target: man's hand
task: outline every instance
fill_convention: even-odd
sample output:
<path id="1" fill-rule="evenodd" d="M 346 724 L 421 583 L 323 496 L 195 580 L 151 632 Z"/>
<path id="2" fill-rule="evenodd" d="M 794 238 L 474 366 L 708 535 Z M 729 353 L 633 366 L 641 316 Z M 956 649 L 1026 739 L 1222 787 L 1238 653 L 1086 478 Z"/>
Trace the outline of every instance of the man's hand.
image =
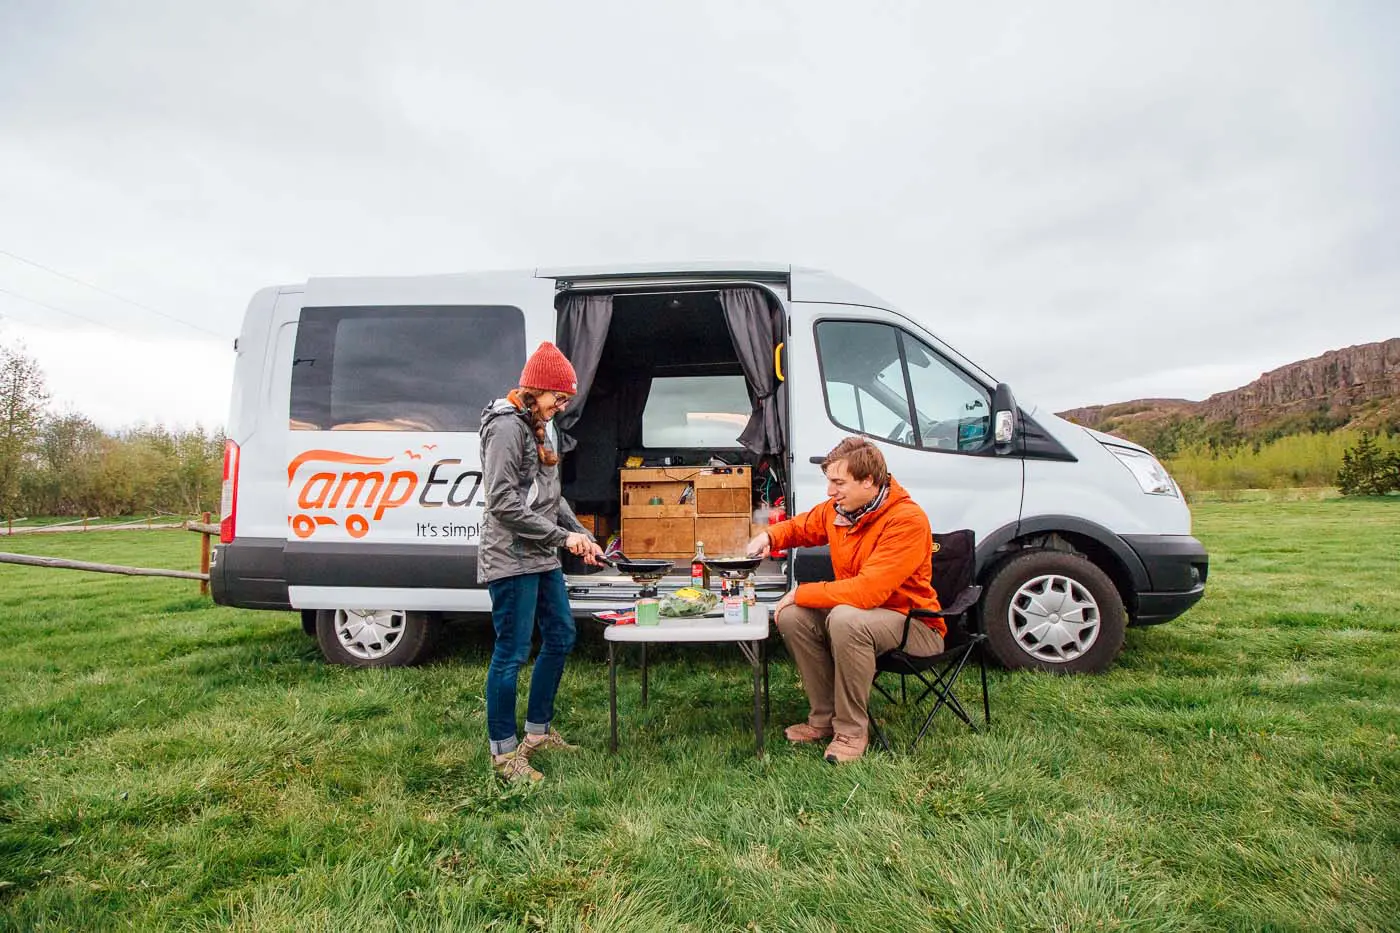
<path id="1" fill-rule="evenodd" d="M 751 540 L 746 547 L 746 552 L 749 557 L 760 557 L 767 558 L 770 553 L 770 538 L 768 532 L 763 532 Z"/>
<path id="2" fill-rule="evenodd" d="M 776 605 L 773 613 L 773 617 L 776 622 L 778 614 L 787 607 L 796 605 L 796 589 L 789 591 L 782 596 Z"/>
<path id="3" fill-rule="evenodd" d="M 587 565 L 594 566 L 601 566 L 601 562 L 598 558 L 602 556 L 603 552 L 600 546 L 587 534 L 576 532 L 568 535 L 565 545 L 571 553 L 582 558 Z"/>

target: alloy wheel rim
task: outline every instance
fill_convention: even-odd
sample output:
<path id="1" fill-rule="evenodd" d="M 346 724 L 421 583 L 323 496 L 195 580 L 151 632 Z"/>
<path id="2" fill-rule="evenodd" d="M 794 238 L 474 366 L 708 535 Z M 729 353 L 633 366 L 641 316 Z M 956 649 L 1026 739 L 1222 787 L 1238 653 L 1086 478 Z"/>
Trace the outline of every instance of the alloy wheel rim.
<path id="1" fill-rule="evenodd" d="M 1008 610 L 1008 620 L 1013 636 L 1024 651 L 1037 659 L 1053 663 L 1066 663 L 1081 657 L 1092 648 L 1101 630 L 1101 616 L 1097 602 L 1087 588 L 1073 578 L 1060 574 L 1046 574 L 1032 578 L 1021 585 L 1012 597 Z"/>
<path id="2" fill-rule="evenodd" d="M 335 613 L 335 631 L 340 645 L 351 655 L 361 660 L 371 661 L 380 659 L 392 653 L 400 644 L 404 633 L 406 613 L 402 610 L 375 609 L 369 610 L 353 610 L 337 609 Z"/>

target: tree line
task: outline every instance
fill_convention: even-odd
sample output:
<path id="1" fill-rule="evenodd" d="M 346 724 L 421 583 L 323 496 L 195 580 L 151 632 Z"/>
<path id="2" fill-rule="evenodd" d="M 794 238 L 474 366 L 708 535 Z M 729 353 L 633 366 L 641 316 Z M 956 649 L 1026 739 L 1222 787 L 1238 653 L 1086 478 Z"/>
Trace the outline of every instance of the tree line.
<path id="1" fill-rule="evenodd" d="M 0 519 L 34 516 L 109 516 L 165 513 L 186 515 L 219 510 L 224 433 L 201 428 L 173 429 L 160 426 L 141 426 L 114 431 L 105 430 L 80 413 L 51 411 L 44 375 L 37 363 L 20 349 L 0 345 Z"/>

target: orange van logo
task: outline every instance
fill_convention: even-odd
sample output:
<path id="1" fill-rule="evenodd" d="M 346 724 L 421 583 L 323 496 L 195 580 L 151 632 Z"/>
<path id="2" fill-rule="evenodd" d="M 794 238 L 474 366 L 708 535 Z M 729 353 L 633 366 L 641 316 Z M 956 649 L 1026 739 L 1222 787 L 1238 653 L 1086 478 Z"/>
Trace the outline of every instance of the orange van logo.
<path id="1" fill-rule="evenodd" d="M 390 510 L 405 506 L 418 492 L 418 504 L 425 508 L 471 506 L 481 487 L 482 474 L 476 470 L 457 471 L 454 478 L 450 467 L 461 463 L 461 459 L 447 458 L 434 462 L 423 481 L 417 471 L 401 463 L 399 470 L 390 467 L 396 457 L 375 457 L 333 450 L 317 449 L 303 452 L 292 459 L 288 466 L 288 487 L 293 488 L 303 467 L 311 465 L 317 468 L 301 481 L 295 495 L 295 512 L 287 518 L 294 534 L 301 539 L 311 538 L 321 527 L 341 525 L 352 538 L 363 538 Z M 404 453 L 410 461 L 422 460 L 424 455 L 406 449 Z M 349 511 L 341 520 L 327 513 Z M 424 444 L 422 450 L 435 451 L 437 444 Z"/>

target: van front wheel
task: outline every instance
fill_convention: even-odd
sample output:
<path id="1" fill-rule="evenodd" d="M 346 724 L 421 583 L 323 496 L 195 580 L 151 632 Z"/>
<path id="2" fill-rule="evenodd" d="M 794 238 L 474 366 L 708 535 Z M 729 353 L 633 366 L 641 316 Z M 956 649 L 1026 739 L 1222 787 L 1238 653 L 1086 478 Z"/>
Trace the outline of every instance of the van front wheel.
<path id="1" fill-rule="evenodd" d="M 437 621 L 430 613 L 392 609 L 337 609 L 318 611 L 316 621 L 317 640 L 326 659 L 330 663 L 361 667 L 394 667 L 411 666 L 426 658 L 432 648 L 437 628 Z"/>
<path id="2" fill-rule="evenodd" d="M 1121 597 L 1109 577 L 1089 560 L 1077 554 L 1054 551 L 1027 551 L 1006 561 L 993 575 L 985 594 L 983 615 L 989 646 L 998 659 L 1009 669 L 1029 668 L 1064 673 L 1102 672 L 1118 655 L 1124 639 L 1126 617 Z"/>

